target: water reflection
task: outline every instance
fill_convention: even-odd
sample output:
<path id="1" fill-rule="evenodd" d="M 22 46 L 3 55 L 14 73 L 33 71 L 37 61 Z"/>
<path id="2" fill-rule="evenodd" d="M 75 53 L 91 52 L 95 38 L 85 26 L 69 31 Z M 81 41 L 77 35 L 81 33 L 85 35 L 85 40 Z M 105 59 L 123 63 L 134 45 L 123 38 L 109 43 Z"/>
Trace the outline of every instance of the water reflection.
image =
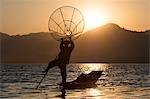
<path id="1" fill-rule="evenodd" d="M 91 97 L 97 97 L 101 95 L 101 94 L 100 90 L 92 88 L 86 90 L 86 94 L 90 96 Z"/>
<path id="2" fill-rule="evenodd" d="M 56 96 L 56 97 L 60 97 L 60 98 L 64 99 L 68 97 L 74 97 L 72 96 L 79 97 L 77 96 L 83 97 L 87 96 L 85 97 L 91 97 L 95 99 L 100 99 L 101 94 L 102 95 L 100 90 L 99 90 L 95 88 L 89 88 L 87 89 L 82 89 L 83 91 L 82 93 L 81 90 L 77 89 L 79 90 L 68 90 L 63 89 L 59 90 L 61 91 L 61 94 Z M 67 91 L 67 94 L 66 92 Z"/>
<path id="3" fill-rule="evenodd" d="M 67 81 L 72 81 L 76 79 L 81 73 L 88 73 L 92 71 L 94 71 L 103 70 L 105 75 L 101 76 L 97 83 L 98 86 L 95 88 L 82 89 L 68 90 L 60 90 L 58 84 L 60 81 L 61 83 L 61 78 L 60 73 L 58 68 L 54 68 L 49 71 L 49 73 L 44 80 L 41 85 L 39 89 L 35 89 L 40 80 L 43 76 L 41 72 L 45 69 L 46 65 L 18 65 L 14 64 L 16 65 L 8 65 L 2 66 L 2 70 L 1 75 L 2 76 L 0 84 L 1 86 L 0 94 L 0 98 L 15 99 L 66 99 L 118 99 L 122 99 L 126 98 L 131 99 L 149 99 L 150 94 L 150 65 L 148 64 L 94 64 L 70 64 L 67 68 Z"/>
<path id="4" fill-rule="evenodd" d="M 99 71 L 100 70 L 105 71 L 108 67 L 110 65 L 106 64 L 92 63 L 89 63 L 85 64 L 75 64 L 78 65 L 79 69 L 78 67 L 78 70 L 82 70 L 80 71 L 86 74 L 89 73 L 93 71 Z"/>
<path id="5" fill-rule="evenodd" d="M 59 98 L 65 99 L 66 95 L 66 91 L 64 88 L 60 89 L 61 93 L 62 94 L 55 96 L 57 97 L 61 97 Z"/>

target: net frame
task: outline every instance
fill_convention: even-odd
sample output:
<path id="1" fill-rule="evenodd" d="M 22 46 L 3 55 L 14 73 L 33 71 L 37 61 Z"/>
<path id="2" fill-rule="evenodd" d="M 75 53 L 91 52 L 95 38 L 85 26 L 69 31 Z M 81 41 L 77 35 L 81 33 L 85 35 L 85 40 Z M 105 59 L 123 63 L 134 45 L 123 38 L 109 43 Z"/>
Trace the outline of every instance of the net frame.
<path id="1" fill-rule="evenodd" d="M 51 14 L 49 18 L 48 25 L 49 31 L 52 36 L 55 40 L 60 41 L 61 38 L 67 38 L 71 37 L 72 39 L 73 40 L 74 40 L 80 37 L 81 34 L 83 33 L 85 25 L 84 17 L 80 10 L 74 7 L 70 6 L 63 6 L 57 9 Z M 68 19 L 65 19 L 64 12 L 62 10 L 65 9 L 72 9 L 71 15 L 70 17 L 72 18 Z M 57 22 L 55 18 L 54 20 L 55 17 L 52 17 L 58 14 L 56 13 L 60 13 L 61 16 L 60 16 L 62 20 L 60 21 L 62 22 Z M 80 18 L 78 22 L 74 22 L 73 18 L 74 19 L 76 17 L 80 16 L 81 20 Z M 78 16 L 75 16 L 76 12 Z M 67 23 L 69 24 L 66 24 Z"/>

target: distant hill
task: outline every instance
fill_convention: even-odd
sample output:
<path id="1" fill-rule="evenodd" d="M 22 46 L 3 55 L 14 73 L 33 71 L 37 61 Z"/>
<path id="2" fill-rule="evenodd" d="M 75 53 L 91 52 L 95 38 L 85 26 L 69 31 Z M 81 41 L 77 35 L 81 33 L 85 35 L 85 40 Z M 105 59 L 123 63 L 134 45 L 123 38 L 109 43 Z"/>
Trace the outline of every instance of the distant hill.
<path id="1" fill-rule="evenodd" d="M 132 31 L 124 29 L 115 24 L 111 23 L 110 23 L 87 32 L 83 34 L 80 38 L 75 41 L 75 48 L 72 54 L 71 58 L 71 62 L 101 62 L 122 63 L 130 63 L 128 62 L 144 63 L 149 62 L 149 47 L 150 31 L 140 32 Z M 46 63 L 56 57 L 56 56 L 59 52 L 59 43 L 53 39 L 49 33 L 44 32 L 40 32 L 38 33 L 31 33 L 27 35 L 22 35 L 10 36 L 4 33 L 0 33 L 1 43 L 1 63 Z"/>

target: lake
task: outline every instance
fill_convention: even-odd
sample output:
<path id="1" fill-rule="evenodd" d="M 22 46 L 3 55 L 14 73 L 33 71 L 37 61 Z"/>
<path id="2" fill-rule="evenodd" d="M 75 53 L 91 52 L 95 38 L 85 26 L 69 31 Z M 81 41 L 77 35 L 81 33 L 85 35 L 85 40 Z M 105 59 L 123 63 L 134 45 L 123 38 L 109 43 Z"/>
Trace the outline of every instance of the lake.
<path id="1" fill-rule="evenodd" d="M 96 88 L 79 89 L 71 90 L 66 90 L 65 97 L 62 93 L 58 84 L 61 83 L 61 77 L 60 72 L 58 67 L 55 67 L 50 70 L 49 70 L 48 74 L 41 84 L 38 90 L 36 88 L 39 82 L 42 78 L 43 76 L 42 71 L 44 71 L 47 66 L 48 65 L 42 64 L 5 64 L 1 65 L 0 72 L 1 70 L 0 76 L 1 74 L 1 83 L 0 81 L 1 87 L 0 98 L 11 99 L 150 99 L 150 64 L 135 63 L 125 64 L 127 63 L 107 64 L 103 64 L 99 63 L 91 64 L 93 63 L 88 64 L 84 63 L 86 64 L 69 64 L 67 67 L 67 81 L 71 81 L 76 79 L 81 73 L 85 73 L 86 74 L 92 72 L 90 71 L 95 71 L 104 70 L 103 75 L 99 79 L 96 84 L 98 84 Z"/>

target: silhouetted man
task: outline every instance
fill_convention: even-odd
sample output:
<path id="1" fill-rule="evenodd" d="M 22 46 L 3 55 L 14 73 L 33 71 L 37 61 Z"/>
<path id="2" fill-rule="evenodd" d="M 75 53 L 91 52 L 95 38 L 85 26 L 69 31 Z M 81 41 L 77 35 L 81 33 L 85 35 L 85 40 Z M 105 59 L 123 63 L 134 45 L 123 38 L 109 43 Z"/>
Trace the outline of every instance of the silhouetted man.
<path id="1" fill-rule="evenodd" d="M 60 51 L 60 52 L 56 58 L 57 59 L 55 59 L 48 64 L 48 66 L 45 71 L 47 75 L 48 70 L 55 66 L 58 66 L 60 68 L 61 72 L 62 80 L 62 84 L 65 84 L 66 82 L 66 64 L 69 64 L 69 60 L 71 55 L 71 53 L 74 48 L 74 44 L 72 40 L 71 39 L 70 37 L 69 40 L 65 40 L 62 38 L 61 37 Z"/>

